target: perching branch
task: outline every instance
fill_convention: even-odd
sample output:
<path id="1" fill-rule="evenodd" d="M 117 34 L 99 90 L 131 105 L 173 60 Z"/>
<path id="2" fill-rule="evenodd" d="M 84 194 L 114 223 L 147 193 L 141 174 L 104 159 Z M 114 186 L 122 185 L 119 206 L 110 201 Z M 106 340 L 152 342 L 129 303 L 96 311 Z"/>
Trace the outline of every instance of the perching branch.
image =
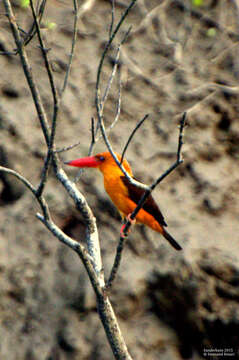
<path id="1" fill-rule="evenodd" d="M 183 131 L 185 126 L 186 118 L 186 111 L 182 117 L 180 123 L 177 152 L 176 157 L 176 161 L 159 177 L 151 185 L 145 192 L 134 210 L 130 216 L 130 219 L 133 220 L 135 219 L 138 213 L 143 206 L 145 202 L 157 185 L 165 178 L 183 162 L 181 153 L 183 142 Z M 106 290 L 110 289 L 117 274 L 120 264 L 123 250 L 126 238 L 128 235 L 131 223 L 128 219 L 123 230 L 125 237 L 121 236 L 118 245 L 112 269 L 108 280 L 106 286 Z"/>
<path id="2" fill-rule="evenodd" d="M 111 288 L 114 281 L 116 277 L 120 264 L 124 247 L 125 242 L 127 238 L 122 236 L 121 235 L 118 244 L 114 261 L 109 278 L 106 284 L 106 288 L 105 286 L 106 291 L 107 291 Z"/>
<path id="3" fill-rule="evenodd" d="M 160 182 L 165 178 L 180 165 L 183 161 L 181 153 L 183 142 L 183 131 L 185 126 L 186 116 L 186 112 L 184 112 L 180 122 L 179 134 L 178 143 L 178 147 L 177 151 L 176 160 L 162 175 L 157 178 L 155 182 L 153 182 L 151 186 L 150 184 L 148 191 L 147 189 L 144 194 L 141 198 L 137 206 L 130 216 L 131 220 L 134 220 L 136 216 L 140 210 L 151 193 Z M 130 221 L 127 221 L 124 231 L 124 232 L 126 236 L 131 225 Z"/>

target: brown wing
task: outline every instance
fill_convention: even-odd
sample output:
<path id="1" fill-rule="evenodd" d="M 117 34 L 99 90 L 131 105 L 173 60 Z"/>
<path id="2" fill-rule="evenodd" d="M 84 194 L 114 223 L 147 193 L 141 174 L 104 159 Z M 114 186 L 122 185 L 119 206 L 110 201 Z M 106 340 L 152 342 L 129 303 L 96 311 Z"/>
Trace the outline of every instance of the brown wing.
<path id="1" fill-rule="evenodd" d="M 142 208 L 154 217 L 160 225 L 167 226 L 167 225 L 161 212 L 158 206 L 151 195 L 147 198 L 147 199 Z M 130 183 L 128 179 L 124 176 L 121 176 L 121 179 L 126 187 L 127 187 L 129 196 L 132 201 L 137 205 L 139 202 L 145 191 L 145 190 L 135 185 Z"/>

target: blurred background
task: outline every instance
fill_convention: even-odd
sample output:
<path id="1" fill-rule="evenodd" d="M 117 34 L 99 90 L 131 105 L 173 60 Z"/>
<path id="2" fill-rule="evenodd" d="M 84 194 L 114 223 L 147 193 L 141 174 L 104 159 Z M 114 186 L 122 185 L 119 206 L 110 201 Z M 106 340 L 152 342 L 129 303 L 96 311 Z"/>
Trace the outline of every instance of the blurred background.
<path id="1" fill-rule="evenodd" d="M 108 134 L 116 152 L 122 152 L 129 135 L 144 114 L 151 114 L 133 138 L 126 155 L 137 179 L 149 185 L 175 161 L 178 139 L 178 124 L 183 112 L 188 111 L 183 150 L 184 163 L 156 188 L 153 195 L 166 219 L 169 231 L 182 246 L 184 251 L 178 253 L 171 248 L 160 235 L 143 226 L 134 226 L 126 245 L 119 273 L 113 288 L 111 298 L 124 336 L 132 357 L 137 360 L 198 359 L 205 357 L 221 358 L 227 352 L 239 358 L 239 172 L 239 127 L 238 123 L 239 77 L 239 17 L 238 1 L 211 0 L 138 0 L 122 27 L 106 59 L 102 75 L 102 93 L 105 88 L 114 63 L 115 52 L 126 31 L 132 26 L 131 32 L 121 51 L 119 67 L 122 85 L 120 118 Z M 0 359 L 65 360 L 92 359 L 107 360 L 113 357 L 97 313 L 94 294 L 82 264 L 76 254 L 58 242 L 35 217 L 38 207 L 32 196 L 15 178 L 0 173 Z M 62 148 L 80 142 L 77 147 L 60 155 L 64 161 L 87 155 L 91 141 L 91 118 L 96 116 L 94 101 L 97 68 L 108 37 L 112 16 L 111 1 L 88 0 L 79 2 L 80 9 L 75 56 L 68 87 L 63 98 L 57 129 L 57 147 Z M 0 163 L 19 172 L 35 185 L 39 182 L 46 149 L 39 123 L 18 55 L 0 55 Z M 81 176 L 77 186 L 85 196 L 97 219 L 105 273 L 109 274 L 119 238 L 120 218 L 104 190 L 101 174 L 94 169 L 87 169 Z M 73 32 L 73 4 L 67 1 L 52 0 L 47 2 L 45 14 L 41 25 L 57 87 L 61 88 L 69 57 Z M 54 221 L 69 235 L 84 243 L 84 224 L 73 203 L 51 173 L 45 193 Z M 35 37 L 26 48 L 48 117 L 52 115 L 52 97 L 47 76 L 38 43 Z M 0 51 L 12 52 L 15 47 L 2 1 L 0 7 Z M 31 10 L 26 1 L 11 1 L 19 27 L 27 32 L 32 24 Z M 109 128 L 116 116 L 119 85 L 117 74 L 105 107 L 105 124 Z M 115 24 L 131 1 L 115 0 Z M 100 139 L 94 147 L 94 153 L 106 150 L 105 144 Z M 66 168 L 71 180 L 76 176 L 77 169 Z M 213 351 L 223 351 L 216 355 Z"/>

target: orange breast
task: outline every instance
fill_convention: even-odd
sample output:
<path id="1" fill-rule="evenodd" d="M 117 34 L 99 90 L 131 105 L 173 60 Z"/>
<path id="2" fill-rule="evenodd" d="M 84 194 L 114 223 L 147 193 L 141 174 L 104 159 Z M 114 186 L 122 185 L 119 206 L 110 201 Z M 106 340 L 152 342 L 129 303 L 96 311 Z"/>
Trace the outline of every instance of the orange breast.
<path id="1" fill-rule="evenodd" d="M 120 177 L 111 178 L 107 177 L 104 177 L 104 183 L 105 189 L 116 207 L 122 216 L 125 217 L 131 213 L 132 213 L 136 206 L 136 205 L 129 197 L 128 191 L 126 187 L 121 180 Z M 141 209 L 136 217 L 136 221 L 144 224 L 156 231 L 162 233 L 163 229 L 161 225 L 156 221 L 154 217 L 143 209 Z"/>

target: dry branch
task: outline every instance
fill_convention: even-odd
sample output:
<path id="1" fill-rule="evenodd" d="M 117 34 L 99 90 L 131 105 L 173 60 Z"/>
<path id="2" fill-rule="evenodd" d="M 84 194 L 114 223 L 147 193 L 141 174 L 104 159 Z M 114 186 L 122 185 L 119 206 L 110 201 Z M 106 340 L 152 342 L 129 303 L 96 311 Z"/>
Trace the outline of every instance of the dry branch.
<path id="1" fill-rule="evenodd" d="M 62 95 L 67 86 L 76 40 L 78 13 L 77 1 L 73 0 L 73 4 L 75 16 L 73 37 L 70 57 L 62 88 L 60 95 L 57 93 L 51 67 L 41 33 L 38 16 L 33 4 L 33 0 L 30 1 L 34 23 L 43 58 L 45 63 L 45 68 L 49 79 L 50 89 L 53 100 L 53 115 L 51 121 L 51 128 L 49 125 L 50 121 L 47 117 L 38 88 L 37 83 L 34 78 L 28 58 L 20 35 L 19 28 L 13 13 L 10 0 L 3 0 L 6 12 L 15 42 L 27 82 L 30 89 L 47 147 L 47 153 L 42 171 L 42 175 L 39 186 L 35 187 L 26 179 L 21 175 L 10 169 L 0 167 L 0 170 L 16 177 L 32 192 L 39 204 L 43 214 L 37 214 L 37 217 L 57 239 L 75 251 L 81 259 L 85 267 L 95 293 L 99 314 L 114 355 L 115 359 L 131 359 L 109 299 L 104 290 L 105 285 L 98 234 L 95 218 L 86 200 L 73 183 L 68 178 L 62 168 L 57 154 L 55 150 L 55 137 L 58 113 Z M 58 179 L 74 202 L 77 208 L 81 213 L 84 219 L 86 227 L 86 237 L 87 249 L 77 241 L 66 235 L 51 219 L 48 207 L 43 195 L 50 163 L 52 163 L 56 178 Z M 132 6 L 137 1 L 134 0 L 122 18 L 122 23 Z M 87 1 L 86 6 L 91 6 L 95 1 Z M 81 13 L 88 9 L 84 7 L 81 7 Z M 114 32 L 111 38 L 111 43 L 116 33 Z"/>
<path id="2" fill-rule="evenodd" d="M 178 146 L 176 156 L 176 161 L 160 176 L 153 182 L 145 192 L 134 210 L 130 216 L 130 219 L 133 220 L 135 219 L 138 213 L 143 206 L 145 202 L 157 185 L 173 171 L 180 165 L 183 161 L 181 153 L 183 142 L 183 131 L 185 126 L 186 118 L 186 113 L 184 113 L 181 119 L 180 124 L 178 142 Z M 114 261 L 110 275 L 106 285 L 106 290 L 110 289 L 117 274 L 120 264 L 125 242 L 128 235 L 131 224 L 131 221 L 127 220 L 124 229 L 124 236 L 120 236 L 120 239 L 118 244 Z M 136 131 L 138 128 L 136 124 Z"/>

